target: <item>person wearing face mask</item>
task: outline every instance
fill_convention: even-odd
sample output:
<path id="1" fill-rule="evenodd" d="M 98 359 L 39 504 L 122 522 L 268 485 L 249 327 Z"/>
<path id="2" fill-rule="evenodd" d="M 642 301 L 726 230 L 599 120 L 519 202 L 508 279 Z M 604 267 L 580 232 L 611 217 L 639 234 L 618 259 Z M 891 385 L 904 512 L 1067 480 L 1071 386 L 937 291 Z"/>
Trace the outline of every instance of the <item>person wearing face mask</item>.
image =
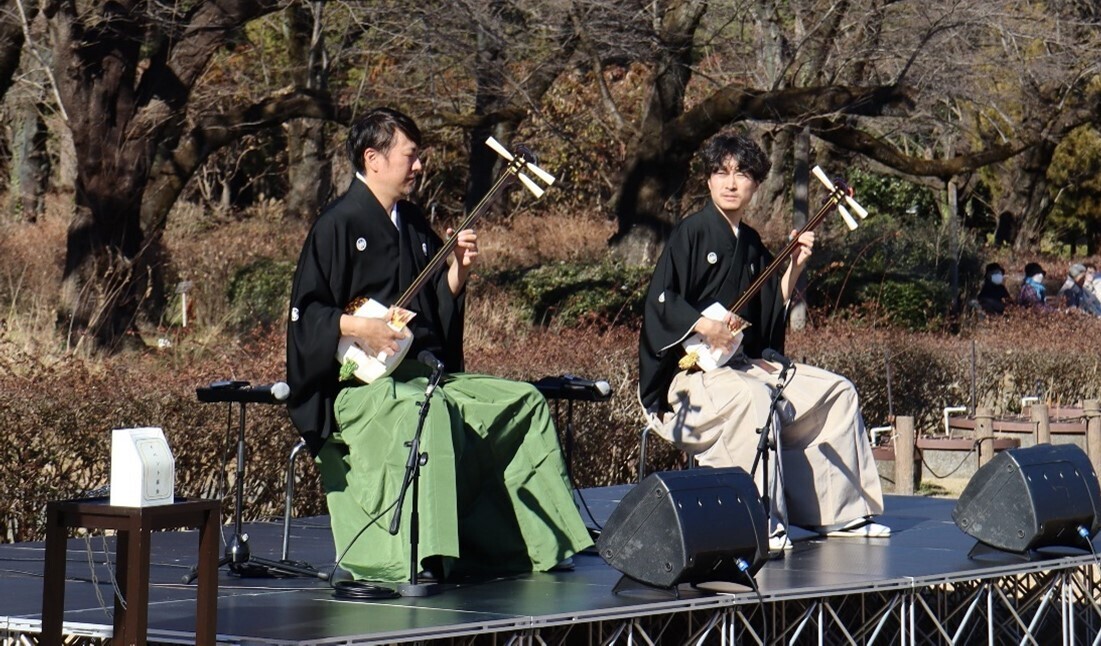
<path id="1" fill-rule="evenodd" d="M 1059 292 L 1065 306 L 1069 309 L 1078 309 L 1096 316 L 1101 314 L 1101 302 L 1091 293 L 1085 289 L 1084 285 L 1089 278 L 1087 269 L 1083 264 L 1075 263 L 1069 267 L 1067 277 Z"/>
<path id="2" fill-rule="evenodd" d="M 1045 273 L 1042 267 L 1037 263 L 1032 262 L 1025 265 L 1025 280 L 1021 287 L 1018 298 L 1018 304 L 1024 307 L 1035 307 L 1046 309 L 1045 297 L 1046 295 L 1043 283 Z"/>
<path id="3" fill-rule="evenodd" d="M 1009 293 L 1004 284 L 1004 270 L 999 263 L 991 263 L 986 266 L 983 284 L 977 296 L 977 302 L 984 312 L 991 315 L 1000 315 L 1004 313 L 1006 305 L 1012 301 Z"/>

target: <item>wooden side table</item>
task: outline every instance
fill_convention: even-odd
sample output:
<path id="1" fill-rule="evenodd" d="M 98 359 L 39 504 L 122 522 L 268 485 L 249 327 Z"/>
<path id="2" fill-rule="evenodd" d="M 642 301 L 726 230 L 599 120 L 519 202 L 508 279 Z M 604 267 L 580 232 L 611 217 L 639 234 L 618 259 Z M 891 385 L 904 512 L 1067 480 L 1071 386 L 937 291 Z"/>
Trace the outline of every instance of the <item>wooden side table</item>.
<path id="1" fill-rule="evenodd" d="M 220 501 L 177 499 L 173 504 L 139 508 L 111 506 L 106 498 L 48 502 L 42 613 L 42 643 L 62 643 L 62 628 L 64 608 L 67 532 L 68 528 L 105 529 L 117 530 L 116 551 L 116 582 L 123 598 L 115 597 L 113 643 L 145 645 L 147 636 L 150 556 L 150 536 L 153 531 L 175 528 L 199 528 L 199 550 L 196 622 L 196 644 L 215 644 L 217 606 L 217 587 L 219 550 Z"/>

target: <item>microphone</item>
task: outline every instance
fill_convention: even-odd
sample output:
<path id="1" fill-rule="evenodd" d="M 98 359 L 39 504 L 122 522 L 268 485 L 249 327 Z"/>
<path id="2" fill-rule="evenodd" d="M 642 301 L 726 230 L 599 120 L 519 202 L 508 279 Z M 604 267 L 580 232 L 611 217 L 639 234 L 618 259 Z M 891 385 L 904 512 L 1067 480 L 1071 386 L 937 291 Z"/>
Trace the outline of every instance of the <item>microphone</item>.
<path id="1" fill-rule="evenodd" d="M 782 366 L 785 371 L 791 369 L 793 362 L 788 358 L 782 354 L 771 348 L 766 348 L 762 354 L 762 358 L 767 361 L 778 363 Z"/>
<path id="2" fill-rule="evenodd" d="M 563 388 L 575 390 L 588 390 L 598 393 L 602 397 L 606 397 L 610 395 L 611 391 L 611 385 L 605 380 L 599 380 L 595 381 L 586 379 L 570 374 L 562 374 Z"/>
<path id="3" fill-rule="evenodd" d="M 426 404 L 436 388 L 442 380 L 444 373 L 444 365 L 430 350 L 422 350 L 417 357 L 418 361 L 434 370 L 428 381 L 428 384 L 425 392 Z"/>
<path id="4" fill-rule="evenodd" d="M 259 394 L 265 394 L 269 395 L 273 403 L 284 402 L 289 398 L 291 390 L 288 384 L 280 381 L 271 384 L 252 387 L 252 391 Z"/>
<path id="5" fill-rule="evenodd" d="M 274 404 L 284 403 L 289 397 L 291 392 L 289 385 L 284 382 L 277 382 L 270 384 L 249 387 L 246 382 L 213 382 L 210 386 L 197 388 L 196 393 L 198 400 L 205 403 L 226 402 Z"/>
<path id="6" fill-rule="evenodd" d="M 436 371 L 443 372 L 444 370 L 444 363 L 437 358 L 430 350 L 422 350 L 417 357 L 418 361 Z"/>

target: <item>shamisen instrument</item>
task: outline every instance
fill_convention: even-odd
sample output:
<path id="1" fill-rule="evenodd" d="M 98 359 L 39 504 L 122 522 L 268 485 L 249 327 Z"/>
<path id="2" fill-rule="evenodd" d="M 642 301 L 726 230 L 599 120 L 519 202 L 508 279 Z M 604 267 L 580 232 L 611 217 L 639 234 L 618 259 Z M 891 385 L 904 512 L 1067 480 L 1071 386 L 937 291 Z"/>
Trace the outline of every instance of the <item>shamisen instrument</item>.
<path id="1" fill-rule="evenodd" d="M 858 222 L 843 205 L 847 204 L 862 219 L 867 218 L 868 212 L 853 199 L 850 188 L 839 180 L 836 186 L 825 174 L 820 167 L 816 166 L 811 171 L 830 192 L 828 200 L 814 216 L 793 236 L 785 247 L 774 259 L 754 280 L 746 290 L 728 310 L 716 301 L 702 312 L 702 316 L 714 320 L 722 321 L 728 313 L 734 315 L 735 325 L 732 331 L 734 341 L 731 350 L 725 352 L 720 348 L 713 348 L 698 334 L 694 334 L 681 343 L 686 353 L 678 365 L 680 369 L 686 370 L 697 367 L 707 372 L 724 365 L 734 356 L 741 344 L 744 330 L 751 324 L 736 314 L 756 297 L 767 281 L 780 270 L 785 261 L 794 253 L 799 245 L 798 239 L 802 234 L 815 229 L 835 207 L 839 212 L 850 230 L 857 228 Z"/>
<path id="2" fill-rule="evenodd" d="M 369 298 L 356 298 L 346 308 L 345 313 L 369 318 L 382 319 L 389 317 L 387 324 L 395 331 L 402 331 L 416 314 L 406 308 L 444 265 L 457 244 L 459 232 L 471 228 L 493 202 L 513 180 L 517 180 L 539 199 L 545 191 L 531 176 L 549 187 L 556 180 L 552 175 L 537 167 L 535 155 L 525 147 L 518 144 L 512 154 L 491 136 L 485 143 L 509 163 L 486 195 L 456 229 L 417 277 L 391 307 Z M 345 335 L 340 338 L 335 358 L 342 365 L 341 374 L 343 378 L 347 370 L 361 381 L 368 384 L 391 373 L 402 362 L 414 339 L 410 333 L 398 341 L 398 352 L 391 355 L 384 352 L 374 353 L 357 337 Z"/>

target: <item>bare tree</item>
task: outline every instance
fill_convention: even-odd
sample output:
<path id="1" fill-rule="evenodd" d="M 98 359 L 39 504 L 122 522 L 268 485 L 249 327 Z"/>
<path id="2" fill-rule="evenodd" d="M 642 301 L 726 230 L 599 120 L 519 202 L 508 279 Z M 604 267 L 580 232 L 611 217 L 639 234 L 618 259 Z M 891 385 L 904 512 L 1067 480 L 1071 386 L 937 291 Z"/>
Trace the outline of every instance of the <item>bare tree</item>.
<path id="1" fill-rule="evenodd" d="M 6 0 L 0 3 L 0 98 L 7 96 L 11 99 L 12 111 L 10 126 L 12 161 L 10 172 L 9 195 L 11 210 L 24 220 L 34 222 L 44 209 L 44 197 L 48 182 L 49 166 L 46 150 L 47 133 L 43 117 L 45 88 L 28 82 L 23 84 L 23 92 L 11 91 L 16 73 L 20 69 L 25 41 L 38 10 L 36 0 Z"/>
<path id="2" fill-rule="evenodd" d="M 650 107 L 631 149 L 614 207 L 619 229 L 612 242 L 617 254 L 635 263 L 653 258 L 677 212 L 675 199 L 683 189 L 690 155 L 713 132 L 740 122 L 770 128 L 767 138 L 781 179 L 790 146 L 786 126 L 808 127 L 822 142 L 863 155 L 907 175 L 929 178 L 942 187 L 952 178 L 1025 153 L 1045 156 L 1041 150 L 1087 118 L 1084 102 L 1072 99 L 1096 73 L 1098 29 L 1073 7 L 1025 10 L 1019 3 L 966 0 L 905 4 L 883 0 L 805 0 L 787 3 L 747 2 L 705 7 L 689 0 L 646 3 L 653 18 L 653 40 L 659 45 L 650 66 Z M 760 220 L 770 220 L 787 183 L 779 179 L 762 187 Z"/>
<path id="3" fill-rule="evenodd" d="M 39 0 L 0 0 L 0 99 L 6 94 L 12 83 L 13 77 L 21 62 L 26 35 L 38 11 Z"/>
<path id="4" fill-rule="evenodd" d="M 317 119 L 297 119 L 289 122 L 286 127 L 288 158 L 287 163 L 288 191 L 285 203 L 286 214 L 301 219 L 315 218 L 323 203 L 332 192 L 330 159 L 325 140 L 324 122 Z M 328 91 L 329 61 L 325 46 L 323 23 L 324 0 L 312 0 L 308 3 L 292 4 L 285 9 L 286 36 L 294 86 L 314 91 Z"/>
<path id="5" fill-rule="evenodd" d="M 823 55 L 827 48 L 800 47 L 804 44 L 835 38 L 838 21 L 811 31 L 800 43 L 781 26 L 802 22 L 778 15 L 775 3 L 741 3 L 704 21 L 709 4 L 687 0 L 648 3 L 652 18 L 655 59 L 651 61 L 650 98 L 629 155 L 614 206 L 619 228 L 611 243 L 619 256 L 632 263 L 652 262 L 674 220 L 667 203 L 684 189 L 690 157 L 704 139 L 734 122 L 750 120 L 797 124 L 816 114 L 879 115 L 889 107 L 904 105 L 909 99 L 904 88 L 892 82 L 866 86 L 797 84 L 800 69 L 793 57 L 795 52 L 808 51 Z M 694 104 L 686 110 L 686 99 L 700 59 L 710 62 L 719 58 L 732 61 L 707 70 Z M 823 75 L 811 74 L 815 82 Z"/>
<path id="6" fill-rule="evenodd" d="M 369 105 L 388 104 L 408 110 L 426 127 L 431 143 L 448 142 L 447 147 L 433 146 L 422 192 L 427 202 L 434 202 L 437 192 L 464 182 L 463 206 L 469 208 L 483 196 L 496 177 L 498 157 L 483 144 L 490 135 L 508 145 L 526 123 L 540 115 L 545 95 L 572 64 L 578 41 L 568 3 L 557 0 L 518 3 L 512 0 L 472 0 L 423 2 L 415 6 L 392 0 L 382 0 L 368 4 L 341 3 L 348 19 L 358 26 L 356 50 L 339 45 L 332 61 L 353 93 L 348 108 L 354 113 Z M 462 139 L 465 155 L 460 159 L 452 142 Z"/>
<path id="7" fill-rule="evenodd" d="M 10 172 L 9 197 L 12 213 L 24 222 L 34 222 L 45 212 L 45 197 L 49 182 L 50 165 L 46 147 L 48 132 L 43 115 L 46 110 L 46 102 L 36 93 L 29 91 L 16 93 L 16 99 L 12 101 L 11 138 L 10 142 L 12 161 Z"/>
<path id="8" fill-rule="evenodd" d="M 167 214 L 184 184 L 210 152 L 240 136 L 302 115 L 327 116 L 332 112 L 325 97 L 307 91 L 287 90 L 216 113 L 195 111 L 190 98 L 216 52 L 239 41 L 245 23 L 282 8 L 277 0 L 227 0 L 196 2 L 151 2 L 127 0 L 87 3 L 70 0 L 50 0 L 42 4 L 51 39 L 52 69 L 77 154 L 76 212 L 69 228 L 63 278 L 63 322 L 73 343 L 88 341 L 97 349 L 117 349 L 130 339 L 142 301 L 156 295 L 159 243 Z"/>
<path id="9" fill-rule="evenodd" d="M 509 142 L 530 111 L 537 110 L 544 96 L 561 73 L 569 66 L 577 41 L 568 14 L 549 19 L 528 5 L 522 9 L 503 0 L 491 0 L 483 3 L 463 2 L 472 18 L 474 51 L 472 73 L 476 81 L 473 110 L 478 119 L 469 130 L 469 149 L 470 171 L 465 200 L 467 210 L 472 209 L 488 191 L 494 180 L 494 169 L 499 167 L 500 158 L 483 144 L 490 135 L 501 141 Z M 532 47 L 532 34 L 540 31 L 545 39 L 542 51 Z"/>

